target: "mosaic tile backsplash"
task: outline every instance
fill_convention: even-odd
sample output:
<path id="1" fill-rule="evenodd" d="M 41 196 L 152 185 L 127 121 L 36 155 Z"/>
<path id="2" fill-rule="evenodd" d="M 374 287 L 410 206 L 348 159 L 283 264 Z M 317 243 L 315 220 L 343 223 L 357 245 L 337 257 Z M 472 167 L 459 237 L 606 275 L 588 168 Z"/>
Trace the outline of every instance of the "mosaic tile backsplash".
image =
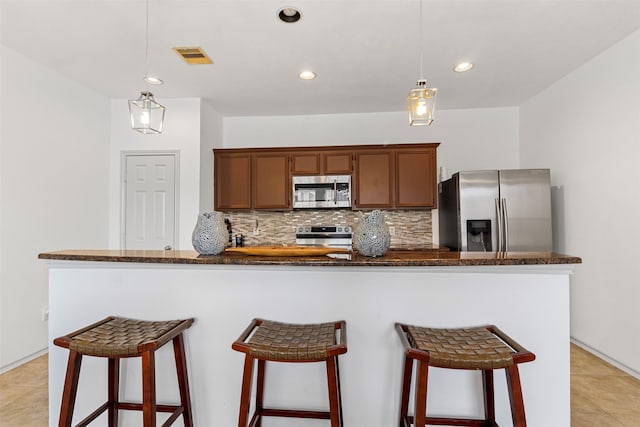
<path id="1" fill-rule="evenodd" d="M 368 211 L 354 211 L 346 209 L 337 209 L 335 210 L 298 210 L 282 212 L 258 211 L 225 212 L 225 216 L 231 223 L 233 234 L 243 234 L 245 246 L 295 244 L 296 227 L 300 225 L 349 225 L 353 227 L 361 216 Z M 384 212 L 387 225 L 395 228 L 395 233 L 391 238 L 391 246 L 410 245 L 428 245 L 432 243 L 432 234 L 431 211 L 426 210 L 394 210 Z M 258 232 L 255 236 L 256 225 Z"/>

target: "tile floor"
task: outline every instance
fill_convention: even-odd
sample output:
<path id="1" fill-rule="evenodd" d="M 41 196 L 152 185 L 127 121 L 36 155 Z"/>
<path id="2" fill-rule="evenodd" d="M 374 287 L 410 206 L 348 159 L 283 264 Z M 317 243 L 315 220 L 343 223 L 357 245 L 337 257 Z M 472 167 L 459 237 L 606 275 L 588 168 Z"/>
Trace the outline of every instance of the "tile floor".
<path id="1" fill-rule="evenodd" d="M 628 375 L 577 346 L 571 345 L 571 403 L 572 427 L 640 427 L 640 380 Z M 0 376 L 0 427 L 46 427 L 48 413 L 47 390 L 47 356 L 45 355 Z"/>
<path id="2" fill-rule="evenodd" d="M 572 344 L 571 349 L 571 427 L 640 427 L 640 381 L 596 357 L 579 347 Z"/>
<path id="3" fill-rule="evenodd" d="M 46 427 L 48 418 L 48 356 L 44 355 L 1 375 L 0 376 L 0 427 Z"/>

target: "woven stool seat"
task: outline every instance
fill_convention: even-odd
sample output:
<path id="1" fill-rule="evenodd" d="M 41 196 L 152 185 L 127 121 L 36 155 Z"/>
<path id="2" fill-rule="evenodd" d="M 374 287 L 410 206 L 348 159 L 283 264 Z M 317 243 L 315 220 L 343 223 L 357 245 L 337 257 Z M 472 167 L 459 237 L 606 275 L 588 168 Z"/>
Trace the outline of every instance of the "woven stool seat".
<path id="1" fill-rule="evenodd" d="M 407 329 L 410 341 L 415 348 L 429 353 L 429 365 L 438 367 L 464 369 L 495 369 L 508 367 L 513 364 L 513 358 L 514 350 L 483 327 L 473 328 L 443 329 L 430 328 L 408 325 Z"/>
<path id="2" fill-rule="evenodd" d="M 261 426 L 261 417 L 286 417 L 323 419 L 330 420 L 332 427 L 341 427 L 343 423 L 338 360 L 338 355 L 347 353 L 346 336 L 346 323 L 342 321 L 327 323 L 305 324 L 292 324 L 260 319 L 254 319 L 241 335 L 232 345 L 232 349 L 245 353 L 245 358 L 238 423 L 238 427 Z M 278 408 L 265 408 L 263 404 L 264 398 L 264 381 L 267 362 L 325 362 L 329 400 L 329 411 L 306 410 Z M 249 419 L 249 414 L 253 376 L 253 369 L 257 361 L 256 389 L 253 415 Z"/>
<path id="3" fill-rule="evenodd" d="M 103 357 L 108 359 L 107 367 L 108 385 L 106 402 L 78 423 L 75 427 L 82 427 L 88 425 L 104 412 L 108 413 L 107 425 L 114 427 L 118 425 L 118 410 L 134 410 L 143 412 L 143 427 L 156 427 L 156 412 L 167 412 L 171 414 L 162 426 L 172 425 L 182 415 L 185 427 L 193 426 L 187 371 L 187 366 L 184 348 L 183 332 L 193 324 L 194 319 L 159 321 L 149 321 L 110 316 L 91 325 L 53 340 L 55 345 L 69 349 L 69 355 L 61 406 L 59 423 L 59 427 L 70 427 L 72 423 L 81 365 L 83 356 Z M 156 401 L 155 378 L 155 351 L 170 341 L 173 342 L 175 362 L 180 396 L 180 405 L 158 405 Z M 119 401 L 120 367 L 120 358 L 140 357 L 142 361 L 142 373 L 143 395 L 142 403 Z"/>
<path id="4" fill-rule="evenodd" d="M 264 320 L 260 326 L 247 342 L 249 353 L 252 357 L 271 360 L 292 361 L 308 361 L 323 360 L 328 357 L 328 350 L 336 345 L 335 323 L 307 324 L 291 324 Z"/>
<path id="5" fill-rule="evenodd" d="M 110 317 L 103 322 L 88 329 L 81 330 L 58 339 L 58 344 L 82 354 L 100 357 L 132 357 L 139 356 L 142 351 L 147 351 L 152 347 L 159 348 L 167 342 L 176 334 L 187 328 L 192 324 L 193 320 L 147 321 L 116 317 Z"/>
<path id="6" fill-rule="evenodd" d="M 400 427 L 423 427 L 427 425 L 449 425 L 479 427 L 498 427 L 495 418 L 494 386 L 493 369 L 504 369 L 506 373 L 513 425 L 517 427 L 526 427 L 524 404 L 518 368 L 518 364 L 533 361 L 536 357 L 495 326 L 489 326 L 465 328 L 432 328 L 396 323 L 396 328 L 405 350 L 400 407 Z M 485 418 L 479 419 L 427 416 L 427 389 L 430 367 L 472 370 L 479 370 L 482 374 Z M 409 416 L 408 411 L 414 364 L 418 364 L 415 381 L 414 416 Z"/>

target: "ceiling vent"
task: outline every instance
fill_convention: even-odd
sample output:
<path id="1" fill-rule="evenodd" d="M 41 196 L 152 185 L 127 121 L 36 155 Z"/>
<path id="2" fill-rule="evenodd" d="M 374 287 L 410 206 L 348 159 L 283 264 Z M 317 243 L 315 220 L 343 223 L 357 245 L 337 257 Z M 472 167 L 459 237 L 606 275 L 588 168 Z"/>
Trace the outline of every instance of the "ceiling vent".
<path id="1" fill-rule="evenodd" d="M 188 64 L 211 64 L 213 63 L 206 53 L 199 47 L 174 47 L 173 50 Z"/>

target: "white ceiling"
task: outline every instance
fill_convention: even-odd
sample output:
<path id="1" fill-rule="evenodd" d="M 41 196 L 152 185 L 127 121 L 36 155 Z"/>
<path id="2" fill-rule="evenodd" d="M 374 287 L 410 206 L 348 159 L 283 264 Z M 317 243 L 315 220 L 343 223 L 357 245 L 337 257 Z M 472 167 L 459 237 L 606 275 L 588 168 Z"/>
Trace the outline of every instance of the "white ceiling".
<path id="1" fill-rule="evenodd" d="M 202 97 L 224 116 L 309 114 L 396 111 L 406 109 L 406 96 L 419 77 L 419 0 L 150 0 L 149 72 L 162 78 L 166 84 L 151 88 L 157 99 L 180 97 Z M 640 27 L 640 0 L 424 0 L 424 76 L 439 89 L 437 109 L 517 106 Z M 0 43 L 110 98 L 135 98 L 145 87 L 145 0 L 0 0 Z M 214 61 L 214 65 L 186 65 L 171 48 L 177 46 L 201 46 Z M 297 24 L 284 24 L 276 18 L 282 6 L 295 6 L 304 15 Z M 476 67 L 467 74 L 456 74 L 451 70 L 456 61 L 473 61 Z M 319 75 L 314 81 L 301 81 L 296 75 L 304 68 L 311 68 Z"/>

